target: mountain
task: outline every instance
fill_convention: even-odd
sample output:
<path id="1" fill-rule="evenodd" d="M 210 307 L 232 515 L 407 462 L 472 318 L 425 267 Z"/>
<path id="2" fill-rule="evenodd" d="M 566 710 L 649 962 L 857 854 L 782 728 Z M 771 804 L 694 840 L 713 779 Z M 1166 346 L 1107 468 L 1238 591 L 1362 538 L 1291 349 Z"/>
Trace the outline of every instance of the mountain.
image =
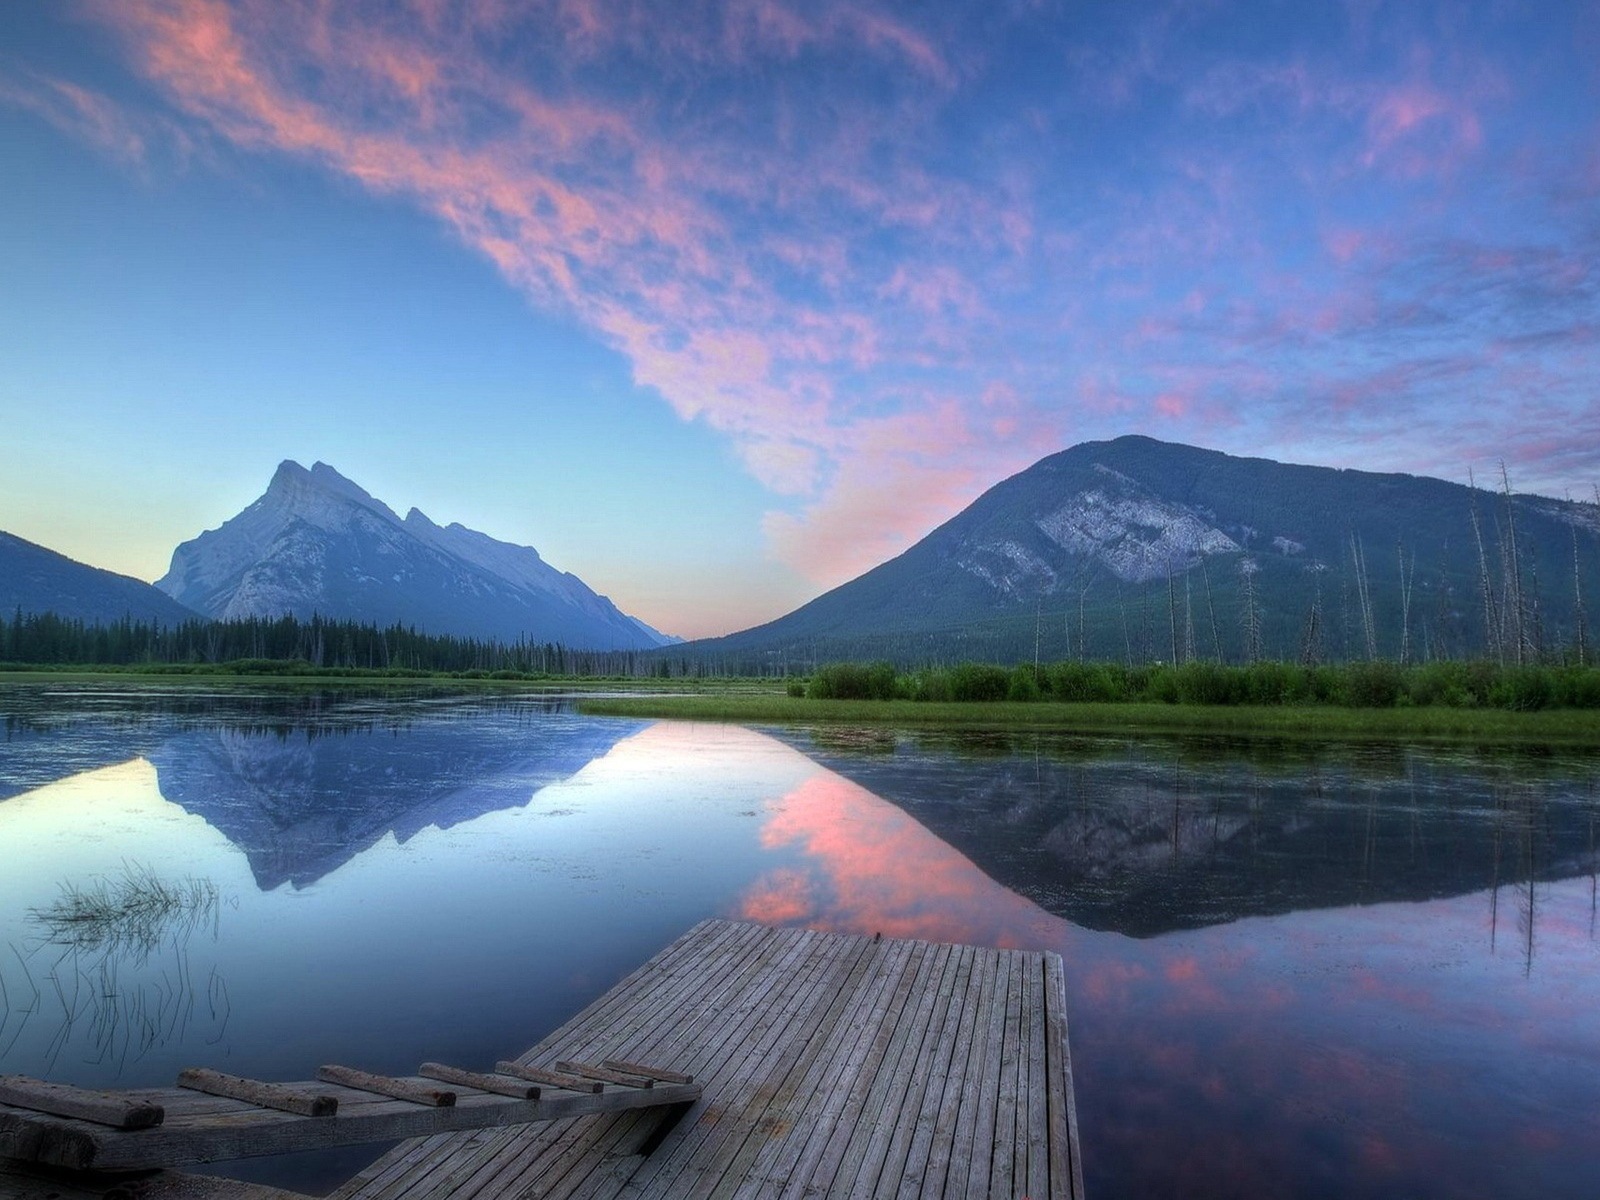
<path id="1" fill-rule="evenodd" d="M 109 624 L 128 616 L 137 621 L 173 625 L 198 618 L 199 614 L 147 583 L 78 562 L 41 546 L 0 530 L 0 616 L 9 619 L 20 609 L 25 614 L 46 612 L 92 624 Z"/>
<path id="2" fill-rule="evenodd" d="M 1070 656 L 1137 661 L 1206 656 L 1238 662 L 1252 651 L 1274 657 L 1326 659 L 1476 654 L 1569 648 L 1578 632 L 1574 561 L 1584 596 L 1600 598 L 1600 514 L 1595 506 L 1526 495 L 1505 496 L 1431 478 L 1287 464 L 1129 436 L 1060 451 L 998 485 L 901 555 L 770 624 L 694 646 L 695 653 L 813 662 L 845 657 L 1021 659 Z M 1482 579 L 1489 575 L 1493 619 L 1486 616 Z"/>
<path id="3" fill-rule="evenodd" d="M 237 516 L 175 549 L 169 572 L 154 585 L 177 600 L 217 619 L 287 615 L 413 626 L 428 633 L 514 641 L 556 642 L 583 649 L 645 649 L 675 641 L 622 612 L 575 576 L 547 565 L 533 548 L 501 542 L 457 524 L 441 527 L 413 507 L 404 519 L 328 465 L 318 462 L 309 470 L 290 460 L 280 464 L 266 492 Z"/>

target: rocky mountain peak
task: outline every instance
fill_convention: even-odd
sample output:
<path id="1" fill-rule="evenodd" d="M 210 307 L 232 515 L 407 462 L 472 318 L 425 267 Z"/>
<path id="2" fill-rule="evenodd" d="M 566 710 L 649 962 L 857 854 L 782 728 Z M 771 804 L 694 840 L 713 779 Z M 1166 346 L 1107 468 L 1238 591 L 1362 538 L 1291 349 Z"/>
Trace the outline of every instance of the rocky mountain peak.
<path id="1" fill-rule="evenodd" d="M 155 586 L 199 611 L 218 618 L 319 614 L 330 617 L 386 624 L 397 622 L 437 633 L 515 641 L 524 638 L 595 649 L 644 648 L 670 641 L 622 612 L 576 577 L 548 566 L 532 548 L 503 542 L 454 522 L 443 528 L 413 507 L 403 521 L 389 507 L 323 461 L 307 469 L 291 459 L 280 463 L 265 493 L 237 516 L 177 548 L 169 572 Z"/>

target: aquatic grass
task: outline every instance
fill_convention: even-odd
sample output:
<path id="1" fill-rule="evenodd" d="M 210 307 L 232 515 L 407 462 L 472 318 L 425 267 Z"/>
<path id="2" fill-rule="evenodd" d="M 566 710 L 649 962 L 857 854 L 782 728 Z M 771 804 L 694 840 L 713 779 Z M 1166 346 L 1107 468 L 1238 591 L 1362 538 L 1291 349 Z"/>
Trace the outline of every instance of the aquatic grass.
<path id="1" fill-rule="evenodd" d="M 98 955 L 106 959 L 126 957 L 141 963 L 166 942 L 180 943 L 204 923 L 215 923 L 221 898 L 214 882 L 190 876 L 173 881 L 163 879 L 150 866 L 124 862 L 121 876 L 95 878 L 86 883 L 60 883 L 58 899 L 46 907 L 29 909 L 29 918 L 42 929 L 42 942 L 76 955 Z"/>
<path id="2" fill-rule="evenodd" d="M 51 1068 L 82 1029 L 87 1062 L 116 1063 L 119 1068 L 185 1033 L 197 1008 L 197 990 L 187 948 L 194 934 L 207 926 L 213 939 L 220 933 L 221 893 L 214 882 L 193 876 L 165 879 L 150 866 L 125 861 L 120 874 L 58 884 L 58 896 L 51 904 L 26 910 L 28 919 L 38 930 L 25 954 L 11 947 L 33 996 L 27 1006 L 14 1010 L 4 983 L 0 980 L 0 1035 L 18 1018 L 2 1051 L 8 1053 L 31 1020 L 53 1010 L 55 1026 L 43 1049 Z M 225 1027 L 229 1008 L 225 987 L 213 969 L 206 996 L 212 1023 Z M 36 956 L 46 959 L 37 983 L 28 962 Z"/>

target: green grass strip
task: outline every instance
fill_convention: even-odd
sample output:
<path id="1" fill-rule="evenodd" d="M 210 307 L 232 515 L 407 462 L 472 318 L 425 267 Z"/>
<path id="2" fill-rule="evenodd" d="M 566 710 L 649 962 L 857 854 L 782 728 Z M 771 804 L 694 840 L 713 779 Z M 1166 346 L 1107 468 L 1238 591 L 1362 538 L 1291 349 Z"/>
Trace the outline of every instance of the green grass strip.
<path id="1" fill-rule="evenodd" d="M 1524 713 L 1485 709 L 1415 708 L 1356 709 L 1321 706 L 1213 706 L 1136 703 L 951 702 L 819 700 L 770 693 L 766 695 L 694 695 L 631 697 L 585 697 L 577 705 L 581 714 L 745 723 L 833 723 L 1104 732 L 1187 732 L 1356 739 L 1576 743 L 1600 746 L 1600 712 L 1589 710 L 1552 710 Z"/>

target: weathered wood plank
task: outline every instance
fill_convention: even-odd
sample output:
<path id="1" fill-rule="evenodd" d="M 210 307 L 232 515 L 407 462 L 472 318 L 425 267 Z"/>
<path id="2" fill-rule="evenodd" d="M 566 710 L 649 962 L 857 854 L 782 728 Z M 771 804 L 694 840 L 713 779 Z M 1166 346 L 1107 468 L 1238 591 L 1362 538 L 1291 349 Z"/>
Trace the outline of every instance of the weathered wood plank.
<path id="1" fill-rule="evenodd" d="M 637 1057 L 648 1057 L 651 1061 L 678 1060 L 687 1052 L 705 1053 L 708 1043 L 702 1024 L 711 1029 L 717 1025 L 713 1013 L 738 1007 L 747 988 L 763 980 L 763 966 L 769 955 L 778 955 L 793 941 L 768 930 L 754 945 L 746 944 L 741 961 L 726 964 L 735 968 L 721 979 L 711 976 L 712 990 L 705 1005 L 695 1005 L 696 1020 L 642 1026 L 626 1052 Z M 542 1172 L 531 1184 L 527 1173 L 507 1182 L 510 1190 L 551 1186 L 551 1195 L 586 1195 L 607 1189 L 608 1183 L 612 1193 L 627 1185 L 645 1161 L 636 1155 L 610 1155 L 573 1163 L 563 1160 L 561 1166 L 549 1169 L 560 1178 L 548 1181 Z M 690 986 L 681 999 L 693 1003 L 693 974 L 687 980 Z M 576 1144 L 583 1135 L 575 1135 L 572 1141 Z"/>
<path id="2" fill-rule="evenodd" d="M 764 1147 L 792 1136 L 797 1120 L 802 1120 L 809 1096 L 800 1097 L 815 1062 L 834 1051 L 839 1039 L 841 1015 L 856 1003 L 864 977 L 876 956 L 876 944 L 863 937 L 853 943 L 837 943 L 807 1002 L 807 1010 L 800 1027 L 790 1027 L 776 1054 L 768 1053 L 769 1070 L 747 1102 L 736 1096 L 742 1119 L 730 1123 L 719 1176 L 702 1175 L 703 1184 L 694 1194 L 727 1200 L 738 1189 L 739 1182 L 747 1176 Z"/>
<path id="3" fill-rule="evenodd" d="M 0 1103 L 44 1113 L 73 1118 L 120 1129 L 141 1129 L 160 1125 L 166 1113 L 163 1107 L 142 1097 L 121 1093 L 90 1090 L 66 1084 L 48 1082 L 21 1075 L 0 1075 Z"/>
<path id="4" fill-rule="evenodd" d="M 1027 1041 L 1028 1081 L 1025 1092 L 1026 1121 L 1019 1120 L 1019 1128 L 1025 1125 L 1027 1157 L 1026 1195 L 1046 1195 L 1050 1187 L 1048 1106 L 1049 1076 L 1046 1042 L 1047 1019 L 1045 985 L 1045 964 L 1037 958 L 1030 958 L 1027 965 L 1028 987 L 1024 1012 L 1028 1033 Z"/>
<path id="5" fill-rule="evenodd" d="M 892 1097 L 903 1093 L 904 1081 L 898 1074 L 911 1063 L 906 1051 L 908 1044 L 920 1046 L 925 1024 L 925 1009 L 931 1005 L 936 982 L 942 975 L 951 950 L 946 944 L 929 946 L 922 965 L 924 973 L 894 1020 L 888 1046 L 880 1069 L 870 1083 L 861 1114 L 850 1131 L 848 1142 L 831 1188 L 835 1194 L 848 1194 L 856 1189 L 863 1174 L 870 1172 L 875 1182 L 879 1160 L 877 1151 L 887 1144 L 881 1131 L 885 1119 L 894 1119 L 888 1110 Z"/>
<path id="6" fill-rule="evenodd" d="M 656 996 L 671 998 L 698 986 L 711 988 L 710 999 L 715 1003 L 728 974 L 746 966 L 745 952 L 766 934 L 760 927 L 703 921 L 663 953 L 631 973 L 616 989 L 598 998 L 563 1028 L 519 1058 L 524 1065 L 552 1052 L 591 1053 L 596 1045 L 587 1039 L 613 1034 L 622 1038 Z M 468 1145 L 451 1146 L 447 1138 L 431 1144 L 411 1143 L 390 1152 L 335 1193 L 335 1200 L 392 1200 L 400 1196 L 477 1195 L 480 1187 L 493 1187 L 501 1175 L 494 1167 L 496 1154 L 510 1161 L 509 1170 L 572 1132 L 568 1126 L 552 1126 L 518 1135 L 507 1131 Z M 490 1165 L 484 1170 L 461 1170 L 479 1158 Z M 428 1190 L 442 1178 L 448 1186 L 436 1193 Z M 499 1190 L 512 1190 L 506 1183 Z"/>
<path id="7" fill-rule="evenodd" d="M 910 1034 L 903 1045 L 900 1063 L 890 1076 L 891 1084 L 872 1128 L 872 1132 L 850 1195 L 864 1197 L 877 1195 L 879 1181 L 887 1167 L 893 1171 L 893 1150 L 904 1143 L 901 1132 L 906 1111 L 917 1107 L 927 1082 L 930 1056 L 942 1030 L 941 1014 L 948 1006 L 948 993 L 963 948 L 954 946 L 940 946 L 939 972 L 923 996 L 919 997 L 910 1022 Z"/>
<path id="8" fill-rule="evenodd" d="M 522 1100 L 538 1100 L 541 1094 L 540 1086 L 524 1080 L 470 1071 L 449 1065 L 435 1062 L 425 1062 L 418 1068 L 419 1075 L 458 1086 Z"/>
<path id="9" fill-rule="evenodd" d="M 934 1136 L 941 1114 L 955 1111 L 960 1099 L 958 1082 L 953 1095 L 948 1089 L 951 1078 L 959 1079 L 965 1068 L 966 1048 L 971 1032 L 968 1019 L 970 995 L 978 986 L 974 981 L 974 972 L 981 952 L 972 947 L 960 947 L 957 975 L 951 991 L 940 1038 L 929 1066 L 929 1072 L 921 1103 L 905 1130 L 906 1145 L 897 1195 L 908 1198 L 919 1196 L 926 1192 L 943 1193 L 944 1164 L 935 1160 Z M 902 1158 L 891 1150 L 891 1158 Z"/>
<path id="10" fill-rule="evenodd" d="M 583 1116 L 535 1127 L 410 1142 L 387 1156 L 340 1200 L 488 1200 L 511 1196 L 571 1200 L 827 1195 L 1022 1195 L 1078 1200 L 1072 1111 L 1057 960 L 1040 953 L 952 947 L 705 922 L 518 1060 L 520 1064 L 581 1063 L 669 1085 L 651 1070 L 693 1077 L 705 1091 L 675 1125 L 672 1111 Z"/>
<path id="11" fill-rule="evenodd" d="M 1084 1190 L 1069 1041 L 1064 968 L 1060 955 L 1048 952 L 1045 956 L 1046 976 L 1046 1002 L 1050 1009 L 1047 1050 L 1052 1066 L 1052 1084 L 1049 1100 L 1049 1117 L 1051 1128 L 1051 1174 L 1053 1195 L 1083 1198 Z"/>
<path id="12" fill-rule="evenodd" d="M 865 1056 L 899 977 L 899 971 L 910 952 L 910 943 L 874 941 L 866 950 L 864 975 L 855 988 L 848 1007 L 837 1018 L 835 1034 L 815 1058 L 799 1085 L 792 1111 L 783 1115 L 790 1128 L 786 1137 L 768 1139 L 733 1194 L 739 1200 L 770 1194 L 800 1179 L 820 1152 L 848 1096 L 848 1079 L 855 1077 L 850 1065 Z"/>
<path id="13" fill-rule="evenodd" d="M 648 1077 L 662 1082 L 686 1084 L 694 1081 L 691 1075 L 621 1060 L 609 1059 L 602 1061 L 601 1066 L 608 1069 L 628 1074 Z"/>
<path id="14" fill-rule="evenodd" d="M 553 1065 L 556 1072 L 623 1086 L 631 1086 L 648 1088 L 653 1086 L 654 1080 L 649 1077 L 625 1073 L 591 1064 L 571 1061 L 558 1061 Z"/>
<path id="15" fill-rule="evenodd" d="M 8 1156 L 71 1169 L 136 1170 L 422 1136 L 448 1130 L 468 1130 L 559 1119 L 585 1114 L 691 1102 L 701 1095 L 700 1085 L 661 1085 L 654 1089 L 624 1089 L 602 1095 L 568 1093 L 531 1100 L 512 1100 L 484 1094 L 462 1095 L 454 1107 L 423 1107 L 407 1101 L 385 1099 L 330 1119 L 312 1119 L 243 1104 L 234 1113 L 207 1116 L 188 1123 L 170 1120 L 159 1127 L 130 1131 L 116 1130 L 61 1118 L 37 1116 L 39 1139 L 26 1153 Z M 6 1142 L 5 1120 L 0 1118 L 0 1146 Z"/>
<path id="16" fill-rule="evenodd" d="M 338 1084 L 344 1087 L 431 1106 L 454 1106 L 458 1097 L 455 1092 L 416 1085 L 405 1080 L 371 1073 L 336 1064 L 327 1064 L 320 1067 L 317 1074 L 319 1081 Z"/>
<path id="17" fill-rule="evenodd" d="M 719 1094 L 732 1096 L 745 1086 L 762 1067 L 761 1056 L 776 1035 L 798 1018 L 799 1010 L 827 957 L 821 936 L 809 931 L 782 931 L 788 935 L 773 938 L 773 946 L 782 956 L 774 960 L 774 968 L 753 979 L 735 1008 L 745 1018 L 728 1024 L 707 1049 L 719 1056 L 722 1066 L 708 1077 L 716 1080 Z M 652 1158 L 629 1182 L 624 1194 L 647 1196 L 678 1196 L 683 1192 L 678 1180 L 687 1169 L 698 1175 L 706 1164 L 700 1153 L 703 1148 L 721 1148 L 723 1137 L 712 1138 L 724 1117 L 738 1118 L 730 1105 L 720 1105 L 702 1112 L 689 1128 L 682 1130 L 671 1154 Z"/>
<path id="18" fill-rule="evenodd" d="M 557 1071 L 525 1066 L 519 1062 L 503 1060 L 496 1063 L 495 1072 L 527 1080 L 531 1082 L 576 1092 L 599 1093 L 605 1089 L 603 1082 Z"/>
<path id="19" fill-rule="evenodd" d="M 836 1181 L 840 1179 L 853 1135 L 865 1119 L 876 1081 L 885 1073 L 890 1052 L 896 1047 L 895 1034 L 903 1025 L 901 1018 L 908 1000 L 923 984 L 932 961 L 934 947 L 927 943 L 911 943 L 911 955 L 861 1067 L 853 1079 L 842 1111 L 803 1185 L 804 1193 L 830 1194 Z M 801 1187 L 801 1179 L 794 1182 Z"/>
<path id="20" fill-rule="evenodd" d="M 993 998 L 997 964 L 993 953 L 977 953 L 969 983 L 968 1007 L 963 1014 L 961 1037 L 946 1085 L 946 1095 L 935 1124 L 925 1176 L 929 1194 L 964 1195 L 969 1172 L 979 1088 L 982 1077 L 985 1042 L 982 1020 Z"/>
<path id="21" fill-rule="evenodd" d="M 592 1055 L 598 1051 L 614 1049 L 618 1031 L 636 1027 L 650 1037 L 658 1036 L 663 1028 L 656 1016 L 661 1002 L 688 1004 L 698 989 L 711 1011 L 701 1014 L 700 1021 L 715 1022 L 712 1013 L 727 1006 L 726 992 L 742 979 L 759 979 L 763 962 L 758 949 L 770 941 L 770 932 L 756 927 L 722 925 L 699 928 L 684 940 L 703 947 L 698 957 L 669 959 L 665 968 L 638 982 L 627 1005 L 610 1008 L 570 1024 L 522 1057 L 523 1062 L 553 1054 Z M 523 1188 L 529 1175 L 543 1173 L 545 1160 L 538 1157 L 559 1141 L 585 1136 L 579 1130 L 567 1129 L 547 1138 L 531 1132 L 506 1135 L 497 1157 L 486 1149 L 479 1152 L 485 1164 L 472 1172 L 453 1175 L 448 1189 L 428 1195 L 471 1197 L 510 1194 Z M 690 1020 L 675 1028 L 674 1034 L 690 1038 L 699 1024 Z M 663 1062 L 667 1058 L 650 1046 L 651 1056 Z"/>
<path id="22" fill-rule="evenodd" d="M 630 1120 L 619 1119 L 608 1123 L 594 1122 L 586 1129 L 576 1131 L 540 1161 L 537 1178 L 523 1187 L 514 1189 L 516 1194 L 540 1200 L 566 1200 L 612 1174 L 615 1168 L 636 1166 L 636 1151 L 643 1139 L 639 1120 L 635 1117 Z M 526 1177 L 526 1170 L 518 1178 Z"/>
<path id="23" fill-rule="evenodd" d="M 575 1129 L 565 1138 L 554 1157 L 527 1159 L 519 1152 L 503 1173 L 481 1174 L 469 1181 L 461 1193 L 463 1197 L 509 1194 L 532 1190 L 583 1188 L 588 1177 L 604 1166 L 607 1173 L 614 1167 L 620 1170 L 620 1164 L 605 1164 L 603 1155 L 584 1153 L 587 1147 L 597 1146 L 616 1131 L 596 1125 L 583 1129 Z M 693 976 L 687 979 L 666 979 L 657 981 L 666 988 L 693 987 Z M 736 975 L 745 965 L 730 957 L 717 959 L 723 969 L 733 968 Z M 578 1053 L 571 1042 L 561 1047 L 569 1052 Z M 585 1045 L 582 1052 L 589 1053 L 590 1048 Z M 655 1031 L 659 1034 L 662 1028 L 656 1024 Z"/>
<path id="24" fill-rule="evenodd" d="M 990 1176 L 988 1195 L 1009 1197 L 1014 1191 L 1016 1155 L 1016 1120 L 1018 1081 L 1018 1045 L 1025 964 L 1007 951 L 1006 956 L 1011 965 L 1005 1005 Z"/>
<path id="25" fill-rule="evenodd" d="M 1011 958 L 1000 953 L 996 958 L 996 976 L 984 1027 L 983 1068 L 975 1111 L 968 1175 L 964 1193 L 975 1196 L 987 1195 L 994 1152 L 995 1116 L 998 1102 L 1006 1001 L 1010 986 Z"/>
<path id="26" fill-rule="evenodd" d="M 312 1094 L 282 1085 L 245 1078 L 205 1068 L 191 1068 L 181 1071 L 176 1082 L 178 1087 L 236 1100 L 259 1107 L 279 1110 L 307 1117 L 330 1117 L 336 1114 L 339 1103 L 334 1096 L 324 1093 Z"/>

